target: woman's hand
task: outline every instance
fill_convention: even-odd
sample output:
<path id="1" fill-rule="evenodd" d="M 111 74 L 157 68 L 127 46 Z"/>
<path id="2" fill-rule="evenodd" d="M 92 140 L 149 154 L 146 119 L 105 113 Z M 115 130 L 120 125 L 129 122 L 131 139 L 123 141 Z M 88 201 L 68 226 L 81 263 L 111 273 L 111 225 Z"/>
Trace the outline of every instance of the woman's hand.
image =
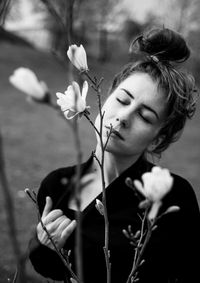
<path id="1" fill-rule="evenodd" d="M 64 245 L 67 239 L 71 234 L 75 228 L 76 226 L 76 221 L 70 219 L 63 214 L 62 210 L 58 209 L 52 210 L 52 200 L 50 197 L 46 197 L 46 205 L 45 205 L 41 219 L 48 231 L 57 248 L 59 249 L 63 248 Z M 45 231 L 42 227 L 41 223 L 40 222 L 37 226 L 37 236 L 40 242 L 44 245 L 52 249 L 54 249 L 54 248 L 46 232 Z"/>

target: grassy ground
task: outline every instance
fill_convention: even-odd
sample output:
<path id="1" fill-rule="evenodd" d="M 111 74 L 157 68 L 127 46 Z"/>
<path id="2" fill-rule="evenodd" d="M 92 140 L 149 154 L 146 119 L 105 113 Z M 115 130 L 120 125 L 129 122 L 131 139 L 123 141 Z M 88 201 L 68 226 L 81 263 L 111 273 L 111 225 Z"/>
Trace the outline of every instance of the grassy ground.
<path id="1" fill-rule="evenodd" d="M 55 100 L 55 92 L 65 90 L 68 83 L 67 78 L 67 71 L 50 55 L 24 47 L 11 45 L 4 42 L 0 42 L 0 66 L 1 86 L 0 121 L 1 129 L 4 139 L 4 146 L 5 152 L 7 173 L 11 191 L 14 200 L 18 233 L 19 239 L 24 252 L 27 247 L 29 238 L 36 223 L 36 212 L 32 203 L 22 192 L 27 187 L 37 189 L 41 179 L 50 171 L 58 167 L 72 164 L 75 160 L 75 153 L 73 145 L 73 138 L 70 129 L 63 119 L 62 120 L 56 112 L 44 106 L 27 103 L 24 95 L 19 92 L 10 85 L 8 81 L 8 76 L 12 73 L 14 69 L 20 66 L 28 67 L 32 69 L 37 73 L 39 77 L 47 82 Z M 200 154 L 199 150 L 200 138 L 199 123 L 200 113 L 199 106 L 196 115 L 192 121 L 188 123 L 182 138 L 177 144 L 172 145 L 170 149 L 164 154 L 161 164 L 166 166 L 175 172 L 186 177 L 193 185 L 200 203 L 199 177 L 200 167 Z M 14 268 L 13 256 L 8 234 L 8 230 L 4 205 L 4 201 L 1 191 L 0 193 L 0 283 L 7 282 L 7 279 L 12 277 Z M 113 75 L 126 60 L 126 58 L 118 58 L 117 55 L 114 61 L 104 64 L 98 64 L 92 57 L 89 61 L 89 64 L 96 73 L 104 76 L 105 80 L 103 84 L 103 88 L 107 88 L 108 82 Z M 86 121 L 80 121 L 80 128 L 84 153 L 84 160 L 95 146 L 95 136 Z M 47 282 L 35 273 L 28 262 L 27 269 L 33 278 L 31 282 Z M 94 106 L 93 118 L 96 112 L 95 103 L 95 96 L 92 90 L 89 94 L 89 104 Z"/>

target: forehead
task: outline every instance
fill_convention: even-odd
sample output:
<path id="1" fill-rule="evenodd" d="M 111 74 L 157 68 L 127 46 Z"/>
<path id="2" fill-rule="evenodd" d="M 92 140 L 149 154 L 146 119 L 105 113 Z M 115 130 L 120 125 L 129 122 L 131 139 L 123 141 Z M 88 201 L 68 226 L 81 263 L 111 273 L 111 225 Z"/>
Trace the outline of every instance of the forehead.
<path id="1" fill-rule="evenodd" d="M 151 95 L 151 99 L 160 99 L 165 100 L 165 96 L 163 92 L 158 86 L 158 85 L 157 81 L 153 80 L 149 74 L 140 72 L 139 72 L 131 74 L 128 78 L 127 78 L 119 84 L 118 88 L 128 88 L 131 92 L 132 90 L 132 94 L 136 94 L 138 93 L 146 95 L 150 97 Z"/>
<path id="2" fill-rule="evenodd" d="M 139 92 L 141 93 L 148 94 L 152 95 L 150 94 L 156 95 L 158 92 L 158 86 L 157 82 L 152 79 L 149 74 L 137 72 L 130 75 L 130 76 L 120 83 L 118 87 L 121 88 L 126 87 L 133 91 L 133 93 Z"/>
<path id="3" fill-rule="evenodd" d="M 138 72 L 130 75 L 130 76 L 120 83 L 116 90 L 117 91 L 121 89 L 125 89 L 129 91 L 132 95 L 134 99 L 135 100 L 139 103 L 142 103 L 152 107 L 157 111 L 160 113 L 164 113 L 166 111 L 167 107 L 167 100 L 166 96 L 162 90 L 158 87 L 158 83 L 154 80 L 153 80 L 149 74 L 140 72 Z"/>

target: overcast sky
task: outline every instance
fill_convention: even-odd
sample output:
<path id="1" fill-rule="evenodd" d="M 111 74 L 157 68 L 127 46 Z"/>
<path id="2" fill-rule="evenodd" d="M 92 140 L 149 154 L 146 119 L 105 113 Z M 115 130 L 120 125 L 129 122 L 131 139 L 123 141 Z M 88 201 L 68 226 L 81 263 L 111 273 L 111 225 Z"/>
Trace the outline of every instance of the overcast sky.
<path id="1" fill-rule="evenodd" d="M 166 1 L 167 0 L 123 0 L 124 3 L 127 8 L 127 9 L 130 14 L 130 16 L 133 16 L 138 20 L 142 21 L 145 17 L 146 15 L 149 11 L 159 15 L 162 15 L 166 9 L 167 5 L 169 5 L 170 0 Z"/>

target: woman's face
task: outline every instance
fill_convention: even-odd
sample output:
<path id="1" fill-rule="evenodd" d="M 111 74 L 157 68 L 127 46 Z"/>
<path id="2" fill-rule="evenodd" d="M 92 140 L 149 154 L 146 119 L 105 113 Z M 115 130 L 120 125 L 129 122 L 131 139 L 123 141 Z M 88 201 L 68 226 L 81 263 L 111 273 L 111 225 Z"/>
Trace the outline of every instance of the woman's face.
<path id="1" fill-rule="evenodd" d="M 165 113 L 167 105 L 164 95 L 157 87 L 157 83 L 153 81 L 149 75 L 145 73 L 135 73 L 120 83 L 120 84 L 108 98 L 102 108 L 102 112 L 105 112 L 103 122 L 102 136 L 103 136 L 104 145 L 111 126 L 112 125 L 114 131 L 110 136 L 106 149 L 107 151 L 118 155 L 132 157 L 130 156 L 138 157 L 150 146 L 157 136 L 165 118 Z M 99 129 L 100 119 L 99 115 L 98 115 L 95 122 L 96 127 Z"/>

